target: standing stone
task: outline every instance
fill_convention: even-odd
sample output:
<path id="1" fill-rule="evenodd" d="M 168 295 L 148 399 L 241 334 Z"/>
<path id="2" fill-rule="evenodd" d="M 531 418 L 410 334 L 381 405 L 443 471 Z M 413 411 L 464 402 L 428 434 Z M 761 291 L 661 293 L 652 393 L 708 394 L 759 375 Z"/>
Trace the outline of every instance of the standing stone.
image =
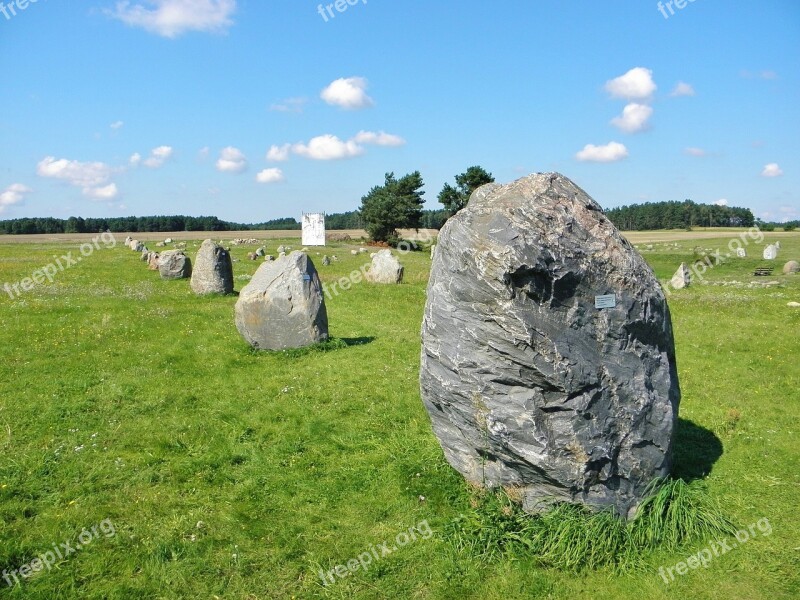
<path id="1" fill-rule="evenodd" d="M 241 291 L 235 307 L 235 320 L 237 329 L 250 345 L 258 349 L 278 350 L 306 346 L 328 339 L 328 324 L 322 286 L 312 261 L 305 253 L 293 252 L 288 256 L 273 262 L 266 262 L 261 265 L 250 281 Z"/>
<path id="2" fill-rule="evenodd" d="M 746 258 L 747 256 L 746 249 L 741 247 L 736 249 L 737 257 L 742 258 Z"/>
<path id="3" fill-rule="evenodd" d="M 140 258 L 141 261 L 145 262 L 149 260 L 150 251 L 149 251 L 146 246 L 142 251 Z"/>
<path id="4" fill-rule="evenodd" d="M 689 286 L 691 282 L 691 272 L 685 263 L 681 263 L 678 269 L 670 281 L 670 286 L 674 289 L 682 289 Z"/>
<path id="5" fill-rule="evenodd" d="M 653 479 L 667 476 L 671 470 L 673 437 L 680 397 L 670 315 L 663 290 L 649 266 L 605 216 L 600 206 L 569 179 L 557 173 L 532 175 L 507 185 L 488 184 L 475 191 L 466 207 L 450 218 L 441 230 L 432 266 L 423 321 L 420 383 L 422 398 L 448 462 L 476 486 L 508 486 L 520 491 L 525 510 L 535 513 L 558 501 L 581 503 L 595 510 L 609 508 L 630 519 Z"/>
<path id="6" fill-rule="evenodd" d="M 780 241 L 776 241 L 774 245 L 776 248 L 776 249 L 780 250 L 781 246 Z"/>
<path id="7" fill-rule="evenodd" d="M 286 250 L 285 246 L 282 245 L 278 247 L 276 251 L 280 254 L 280 253 L 285 252 L 286 252 Z"/>
<path id="8" fill-rule="evenodd" d="M 266 262 L 271 262 L 275 261 L 275 257 L 272 255 L 267 255 L 264 257 Z"/>
<path id="9" fill-rule="evenodd" d="M 772 244 L 765 247 L 763 251 L 763 259 L 768 260 L 773 260 L 777 258 L 778 252 L 778 248 Z"/>
<path id="10" fill-rule="evenodd" d="M 326 255 L 325 255 L 322 260 L 323 267 L 324 266 L 329 266 L 331 263 L 330 258 Z"/>
<path id="11" fill-rule="evenodd" d="M 190 260 L 182 250 L 170 250 L 161 253 L 158 261 L 160 275 L 162 279 L 181 279 L 190 277 L 192 269 Z"/>
<path id="12" fill-rule="evenodd" d="M 167 238 L 164 240 L 164 244 L 169 244 L 173 243 L 173 239 L 171 238 Z"/>
<path id="13" fill-rule="evenodd" d="M 132 240 L 134 239 L 129 236 L 127 236 L 124 241 L 124 245 L 130 247 L 130 244 Z"/>
<path id="14" fill-rule="evenodd" d="M 231 294 L 234 288 L 232 264 L 229 252 L 208 238 L 202 244 L 197 254 L 192 271 L 190 287 L 197 294 Z"/>
<path id="15" fill-rule="evenodd" d="M 148 261 L 148 269 L 154 271 L 159 270 L 159 260 L 160 256 L 159 253 L 151 252 Z"/>
<path id="16" fill-rule="evenodd" d="M 800 265 L 797 261 L 791 260 L 786 263 L 783 268 L 783 274 L 792 274 L 800 272 Z"/>
<path id="17" fill-rule="evenodd" d="M 352 250 L 351 251 L 351 255 L 357 256 L 359 253 L 359 251 L 354 249 Z"/>
<path id="18" fill-rule="evenodd" d="M 247 256 L 249 260 L 255 261 L 258 257 L 258 254 L 255 252 L 249 252 Z"/>
<path id="19" fill-rule="evenodd" d="M 264 247 L 261 247 L 257 249 L 255 253 L 257 257 L 262 257 L 266 255 L 266 251 Z"/>
<path id="20" fill-rule="evenodd" d="M 368 282 L 386 284 L 398 284 L 402 282 L 404 272 L 404 268 L 399 262 L 397 258 L 392 255 L 390 250 L 385 249 L 376 253 L 372 258 L 372 262 L 369 271 L 364 275 Z"/>

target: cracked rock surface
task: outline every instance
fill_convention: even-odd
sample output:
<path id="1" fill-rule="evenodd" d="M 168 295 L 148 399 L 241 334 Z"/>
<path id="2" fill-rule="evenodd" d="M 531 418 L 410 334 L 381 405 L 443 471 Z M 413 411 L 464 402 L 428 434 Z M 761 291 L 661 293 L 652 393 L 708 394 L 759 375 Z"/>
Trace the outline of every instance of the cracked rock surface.
<path id="1" fill-rule="evenodd" d="M 253 348 L 265 350 L 279 350 L 306 346 L 328 339 L 328 322 L 321 282 L 311 259 L 303 252 L 295 251 L 274 261 L 262 263 L 250 281 L 241 291 L 235 306 L 235 321 L 238 331 Z"/>
<path id="2" fill-rule="evenodd" d="M 475 191 L 466 208 L 449 219 L 440 233 L 429 282 L 423 322 L 420 383 L 422 398 L 448 462 L 471 482 L 484 486 L 515 488 L 528 512 L 538 512 L 559 501 L 582 503 L 595 510 L 610 508 L 623 517 L 632 517 L 650 481 L 670 473 L 673 435 L 680 399 L 671 322 L 665 296 L 650 267 L 604 215 L 600 206 L 569 179 L 557 173 L 531 175 L 507 185 L 489 184 Z M 597 296 L 606 296 L 613 306 L 596 308 Z"/>

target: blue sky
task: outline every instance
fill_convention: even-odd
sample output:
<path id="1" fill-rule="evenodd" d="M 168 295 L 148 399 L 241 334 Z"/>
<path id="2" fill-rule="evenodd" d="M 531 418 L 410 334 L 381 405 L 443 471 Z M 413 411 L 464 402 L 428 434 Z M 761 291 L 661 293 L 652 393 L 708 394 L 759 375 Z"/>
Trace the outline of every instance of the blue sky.
<path id="1" fill-rule="evenodd" d="M 1 99 L 0 128 L 0 219 L 28 216 L 85 217 L 163 214 L 214 215 L 227 220 L 255 222 L 314 211 L 337 212 L 358 208 L 362 196 L 390 170 L 399 175 L 419 169 L 426 183 L 426 208 L 441 208 L 435 199 L 443 184 L 472 165 L 482 165 L 503 183 L 533 172 L 561 171 L 607 208 L 636 202 L 689 199 L 750 207 L 758 217 L 777 220 L 800 218 L 800 2 L 790 0 L 729 3 L 713 0 L 658 2 L 533 0 L 434 2 L 427 0 L 341 0 L 339 5 L 308 0 L 37 0 L 4 0 L 0 9 Z"/>

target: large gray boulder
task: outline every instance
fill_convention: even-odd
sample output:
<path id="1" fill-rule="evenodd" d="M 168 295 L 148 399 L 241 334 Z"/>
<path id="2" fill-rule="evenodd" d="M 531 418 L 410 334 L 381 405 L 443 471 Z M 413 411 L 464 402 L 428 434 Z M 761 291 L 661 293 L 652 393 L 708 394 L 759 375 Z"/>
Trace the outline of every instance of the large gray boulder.
<path id="1" fill-rule="evenodd" d="M 207 294 L 231 294 L 234 288 L 232 263 L 230 253 L 211 239 L 206 239 L 202 244 L 196 256 L 192 271 L 190 286 L 195 293 L 200 295 Z"/>
<path id="2" fill-rule="evenodd" d="M 306 346 L 328 339 L 328 321 L 321 282 L 312 261 L 306 254 L 296 251 L 273 262 L 263 262 L 248 284 L 241 290 L 235 306 L 235 321 L 237 329 L 249 344 L 255 348 L 265 350 L 279 350 Z"/>
<path id="3" fill-rule="evenodd" d="M 366 280 L 373 283 L 388 284 L 398 284 L 402 282 L 404 272 L 404 268 L 388 248 L 380 251 L 373 256 L 370 268 L 365 274 Z"/>
<path id="4" fill-rule="evenodd" d="M 192 272 L 191 262 L 188 256 L 181 250 L 170 250 L 160 254 L 158 260 L 158 264 L 160 275 L 162 279 L 181 279 L 190 277 Z"/>
<path id="5" fill-rule="evenodd" d="M 650 267 L 604 215 L 600 206 L 570 180 L 557 173 L 531 175 L 507 185 L 488 184 L 475 191 L 466 207 L 448 220 L 440 233 L 432 267 L 422 329 L 420 393 L 448 462 L 475 485 L 511 487 L 521 493 L 525 510 L 535 513 L 559 501 L 581 503 L 598 510 L 607 508 L 631 518 L 649 483 L 670 473 L 673 437 L 680 397 L 670 316 L 664 293 Z"/>
<path id="6" fill-rule="evenodd" d="M 773 244 L 770 244 L 764 248 L 763 253 L 763 259 L 768 260 L 773 260 L 777 258 L 779 247 Z"/>

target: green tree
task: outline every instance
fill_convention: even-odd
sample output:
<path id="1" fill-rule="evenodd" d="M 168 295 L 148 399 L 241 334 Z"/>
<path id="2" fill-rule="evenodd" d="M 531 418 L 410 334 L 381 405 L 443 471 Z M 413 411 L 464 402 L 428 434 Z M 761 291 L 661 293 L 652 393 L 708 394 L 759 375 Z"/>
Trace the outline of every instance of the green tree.
<path id="1" fill-rule="evenodd" d="M 372 240 L 385 242 L 397 237 L 397 228 L 419 228 L 422 215 L 423 196 L 424 192 L 420 191 L 424 184 L 420 172 L 416 171 L 399 179 L 395 178 L 394 173 L 386 173 L 384 185 L 373 187 L 368 194 L 362 197 L 360 213 L 366 230 Z"/>
<path id="2" fill-rule="evenodd" d="M 446 183 L 438 196 L 439 203 L 442 203 L 450 214 L 454 214 L 466 206 L 471 194 L 479 187 L 485 184 L 495 182 L 494 176 L 479 166 L 472 166 L 464 173 L 455 176 L 456 188 Z"/>

